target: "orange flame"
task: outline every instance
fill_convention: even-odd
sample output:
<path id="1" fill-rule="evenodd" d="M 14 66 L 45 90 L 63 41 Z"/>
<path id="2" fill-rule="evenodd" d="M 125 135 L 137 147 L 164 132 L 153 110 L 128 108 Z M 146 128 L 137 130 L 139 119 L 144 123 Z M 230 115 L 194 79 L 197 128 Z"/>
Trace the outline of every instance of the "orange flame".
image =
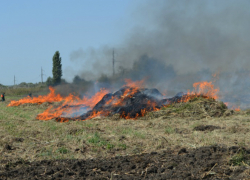
<path id="1" fill-rule="evenodd" d="M 30 98 L 32 97 L 26 97 L 18 101 L 12 101 L 7 105 L 10 106 L 19 106 L 19 105 L 28 103 L 33 104 L 41 104 L 45 102 L 58 102 L 63 100 L 63 99 L 60 94 L 55 95 L 55 90 L 51 87 L 49 87 L 50 93 L 47 95 L 43 96 L 39 95 L 41 96 Z"/>
<path id="2" fill-rule="evenodd" d="M 207 99 L 209 98 L 218 99 L 218 95 L 219 89 L 215 89 L 213 84 L 211 83 L 213 82 L 202 81 L 204 82 L 197 82 L 193 84 L 194 90 L 192 92 L 188 91 L 187 96 L 185 96 L 182 100 L 182 102 L 187 102 L 187 101 L 196 97 L 202 96 L 203 98 L 207 98 Z"/>
<path id="3" fill-rule="evenodd" d="M 133 81 L 130 79 L 125 79 L 126 84 L 122 86 L 125 87 L 129 87 L 129 88 L 125 90 L 121 97 L 121 98 L 112 97 L 106 104 L 109 105 L 112 103 L 113 106 L 119 106 L 123 105 L 123 100 L 128 97 L 128 98 L 132 98 L 134 94 L 139 90 L 137 89 L 144 87 L 144 81 L 145 81 L 144 79 L 139 81 Z"/>
<path id="4" fill-rule="evenodd" d="M 228 102 L 224 102 L 224 104 L 228 107 L 230 103 Z"/>
<path id="5" fill-rule="evenodd" d="M 42 113 L 37 115 L 37 119 L 42 120 L 49 120 L 54 118 L 59 117 L 63 114 L 66 116 L 68 116 L 73 113 L 78 111 L 79 110 L 84 107 L 86 107 L 89 109 L 93 108 L 103 97 L 104 95 L 108 93 L 108 91 L 104 89 L 102 89 L 90 98 L 86 97 L 83 97 L 83 99 L 78 98 L 75 98 L 75 96 L 70 95 L 63 100 L 65 100 L 63 104 L 60 106 L 56 108 L 53 108 L 51 107 L 47 109 Z M 92 116 L 92 118 L 97 116 L 101 114 L 95 113 Z M 74 109 L 70 108 L 70 106 L 74 106 Z"/>
<path id="6" fill-rule="evenodd" d="M 18 101 L 13 101 L 7 106 L 17 106 L 21 104 L 28 103 L 35 103 L 40 104 L 46 102 L 54 102 L 63 101 L 62 105 L 55 108 L 51 106 L 42 113 L 37 115 L 37 119 L 42 120 L 49 120 L 54 118 L 58 118 L 56 120 L 60 122 L 67 122 L 71 118 L 65 118 L 70 116 L 74 113 L 81 110 L 82 107 L 88 110 L 92 109 L 108 92 L 108 90 L 102 89 L 94 95 L 90 97 L 85 96 L 81 99 L 78 97 L 71 94 L 67 97 L 63 97 L 59 94 L 55 94 L 55 90 L 51 87 L 49 87 L 50 91 L 49 95 L 35 97 L 31 98 L 31 97 L 24 98 Z M 213 83 L 209 82 L 203 81 L 205 82 L 198 82 L 193 84 L 194 89 L 192 92 L 188 92 L 186 96 L 183 96 L 181 102 L 185 102 L 195 97 L 201 96 L 207 98 L 212 98 L 217 99 L 218 97 L 217 95 L 220 89 L 215 89 Z M 108 101 L 106 103 L 107 106 L 124 106 L 124 98 L 131 98 L 137 93 L 139 89 L 144 87 L 144 80 L 138 81 L 133 82 L 133 81 L 129 79 L 125 79 L 126 84 L 122 87 L 127 87 L 122 95 L 118 97 L 113 97 Z M 119 116 L 126 119 L 135 119 L 140 116 L 144 116 L 149 111 L 158 111 L 159 109 L 156 102 L 151 102 L 149 99 L 146 103 L 148 104 L 150 108 L 141 109 L 140 113 L 138 113 L 132 118 L 129 113 L 124 112 Z M 107 111 L 93 111 L 89 117 L 85 120 L 93 118 L 99 116 L 107 116 L 111 113 Z M 76 118 L 73 120 L 82 120 Z"/>
<path id="7" fill-rule="evenodd" d="M 238 107 L 234 105 L 231 105 L 230 109 L 237 111 L 240 111 L 241 110 L 239 105 Z"/>
<path id="8" fill-rule="evenodd" d="M 194 93 L 197 94 L 198 94 L 209 97 L 210 98 L 218 99 L 218 95 L 217 95 L 219 91 L 219 89 L 215 89 L 213 84 L 211 83 L 213 82 L 209 82 L 203 81 L 205 82 L 197 82 L 193 84 L 194 90 L 195 88 Z"/>
<path id="9" fill-rule="evenodd" d="M 235 111 L 240 111 L 240 106 L 236 107 L 238 108 L 234 108 Z"/>
<path id="10" fill-rule="evenodd" d="M 133 88 L 140 88 L 144 87 L 145 83 L 145 79 L 143 79 L 139 81 L 133 81 L 130 79 L 124 79 L 124 80 L 126 83 L 123 87 L 127 86 Z"/>
<path id="11" fill-rule="evenodd" d="M 230 102 L 224 102 L 224 103 L 228 108 L 232 110 L 238 111 L 242 110 L 240 108 L 240 106 L 236 106 L 236 105 Z"/>

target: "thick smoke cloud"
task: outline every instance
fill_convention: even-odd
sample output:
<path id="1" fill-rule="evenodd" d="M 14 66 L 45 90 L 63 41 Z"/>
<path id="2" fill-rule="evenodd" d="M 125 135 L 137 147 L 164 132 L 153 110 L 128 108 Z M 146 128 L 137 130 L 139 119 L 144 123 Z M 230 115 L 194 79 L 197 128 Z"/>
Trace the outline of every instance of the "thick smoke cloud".
<path id="1" fill-rule="evenodd" d="M 170 91 L 181 91 L 186 88 L 190 88 L 193 82 L 211 79 L 213 73 L 220 73 L 220 79 L 216 82 L 222 91 L 231 94 L 240 89 L 238 86 L 248 88 L 250 84 L 249 80 L 250 74 L 250 36 L 248 35 L 250 30 L 250 2 L 247 0 L 211 0 L 207 1 L 193 0 L 174 1 L 172 0 L 155 0 L 153 1 L 143 1 L 143 3 L 137 5 L 131 13 L 137 25 L 133 29 L 115 49 L 117 62 L 116 71 L 120 77 L 129 77 L 133 79 L 139 79 L 143 77 L 149 77 L 147 83 L 162 89 L 166 88 Z M 111 60 L 112 56 L 112 45 L 96 49 L 78 49 L 71 53 L 71 61 L 78 64 L 83 64 L 81 70 L 78 74 L 88 80 L 95 80 L 103 74 L 111 76 L 112 72 Z"/>

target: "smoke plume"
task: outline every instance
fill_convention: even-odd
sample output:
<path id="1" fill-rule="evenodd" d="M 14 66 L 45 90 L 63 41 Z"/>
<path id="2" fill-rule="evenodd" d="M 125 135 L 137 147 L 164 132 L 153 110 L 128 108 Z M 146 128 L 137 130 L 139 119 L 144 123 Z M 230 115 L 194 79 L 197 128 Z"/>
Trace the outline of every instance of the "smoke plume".
<path id="1" fill-rule="evenodd" d="M 187 89 L 192 87 L 192 83 L 203 80 L 211 80 L 212 74 L 216 73 L 219 78 L 216 82 L 221 91 L 221 97 L 225 99 L 225 95 L 231 95 L 237 93 L 245 94 L 246 89 L 250 86 L 250 63 L 249 59 L 250 55 L 250 38 L 249 34 L 250 26 L 250 2 L 247 0 L 211 0 L 207 1 L 193 0 L 174 1 L 170 0 L 156 0 L 152 1 L 148 0 L 136 6 L 131 13 L 131 16 L 136 25 L 131 32 L 130 31 L 121 43 L 115 47 L 115 59 L 118 61 L 115 68 L 117 79 L 127 78 L 131 78 L 135 80 L 146 77 L 148 85 L 163 89 L 167 89 L 170 94 Z M 112 54 L 113 46 L 111 45 L 96 49 L 79 49 L 72 52 L 70 58 L 75 64 L 82 64 L 82 68 L 78 75 L 87 80 L 95 80 L 104 74 L 112 78 Z"/>

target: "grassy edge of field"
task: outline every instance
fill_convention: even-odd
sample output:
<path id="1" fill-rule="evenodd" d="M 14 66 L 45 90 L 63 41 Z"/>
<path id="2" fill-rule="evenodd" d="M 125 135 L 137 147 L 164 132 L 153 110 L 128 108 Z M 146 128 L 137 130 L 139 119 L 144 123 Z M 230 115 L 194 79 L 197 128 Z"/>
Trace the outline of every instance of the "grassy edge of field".
<path id="1" fill-rule="evenodd" d="M 10 101 L 10 97 L 6 102 L 0 102 L 0 151 L 1 153 L 0 160 L 19 159 L 30 161 L 49 159 L 74 159 L 99 158 L 110 157 L 120 155 L 129 155 L 161 150 L 169 148 L 175 149 L 186 148 L 195 148 L 217 144 L 231 146 L 249 147 L 250 142 L 249 138 L 250 132 L 250 118 L 247 112 L 242 111 L 230 116 L 214 117 L 192 117 L 170 116 L 168 107 L 158 112 L 150 112 L 144 117 L 134 120 L 128 120 L 111 117 L 99 117 L 85 121 L 73 121 L 65 123 L 57 123 L 55 120 L 43 121 L 36 120 L 36 115 L 44 111 L 48 107 L 41 105 L 25 105 L 17 107 L 6 107 Z M 221 127 L 212 131 L 194 131 L 194 128 L 200 125 L 211 125 Z M 173 112 L 176 115 L 176 106 Z"/>

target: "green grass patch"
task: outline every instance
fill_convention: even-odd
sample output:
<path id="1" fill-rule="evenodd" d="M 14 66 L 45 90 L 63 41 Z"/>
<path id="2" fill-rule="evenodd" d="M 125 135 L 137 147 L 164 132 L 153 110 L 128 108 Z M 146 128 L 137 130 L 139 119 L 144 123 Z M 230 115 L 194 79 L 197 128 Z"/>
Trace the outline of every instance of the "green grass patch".
<path id="1" fill-rule="evenodd" d="M 109 142 L 106 146 L 107 150 L 108 148 L 109 150 L 114 148 L 116 146 L 110 143 Z"/>
<path id="2" fill-rule="evenodd" d="M 166 134 L 170 134 L 174 133 L 174 129 L 172 127 L 168 126 L 165 128 L 165 132 Z"/>
<path id="3" fill-rule="evenodd" d="M 122 134 L 130 135 L 133 134 L 133 129 L 131 128 L 123 128 L 121 131 Z"/>
<path id="4" fill-rule="evenodd" d="M 85 125 L 85 127 L 86 127 L 90 128 L 96 126 L 92 123 L 87 122 Z"/>
<path id="5" fill-rule="evenodd" d="M 247 165 L 245 164 L 250 165 L 250 155 L 245 152 L 245 150 L 241 149 L 240 149 L 238 153 L 233 156 L 230 160 L 230 164 L 234 165 L 235 166 Z"/>
<path id="6" fill-rule="evenodd" d="M 52 131 L 55 131 L 59 128 L 55 125 L 51 125 L 50 127 L 49 125 L 49 129 Z"/>
<path id="7" fill-rule="evenodd" d="M 66 137 L 67 140 L 72 140 L 73 138 L 73 136 L 69 134 L 67 134 Z"/>
<path id="8" fill-rule="evenodd" d="M 88 139 L 88 142 L 96 146 L 103 146 L 107 145 L 107 141 L 103 140 L 100 136 L 100 134 L 96 132 L 92 137 Z"/>
<path id="9" fill-rule="evenodd" d="M 135 131 L 134 134 L 134 135 L 136 138 L 145 139 L 146 135 L 142 132 Z"/>
<path id="10" fill-rule="evenodd" d="M 39 156 L 46 157 L 52 157 L 53 153 L 53 152 L 52 148 L 46 149 L 45 147 L 40 154 L 39 155 Z"/>
<path id="11" fill-rule="evenodd" d="M 61 147 L 57 149 L 57 153 L 58 152 L 62 154 L 66 154 L 70 152 L 67 148 L 63 147 Z"/>
<path id="12" fill-rule="evenodd" d="M 167 107 L 162 107 L 161 110 L 166 110 L 170 107 L 169 106 Z"/>
<path id="13" fill-rule="evenodd" d="M 123 149 L 124 150 L 128 149 L 127 148 L 127 145 L 123 143 L 119 143 L 118 146 L 119 147 Z"/>

